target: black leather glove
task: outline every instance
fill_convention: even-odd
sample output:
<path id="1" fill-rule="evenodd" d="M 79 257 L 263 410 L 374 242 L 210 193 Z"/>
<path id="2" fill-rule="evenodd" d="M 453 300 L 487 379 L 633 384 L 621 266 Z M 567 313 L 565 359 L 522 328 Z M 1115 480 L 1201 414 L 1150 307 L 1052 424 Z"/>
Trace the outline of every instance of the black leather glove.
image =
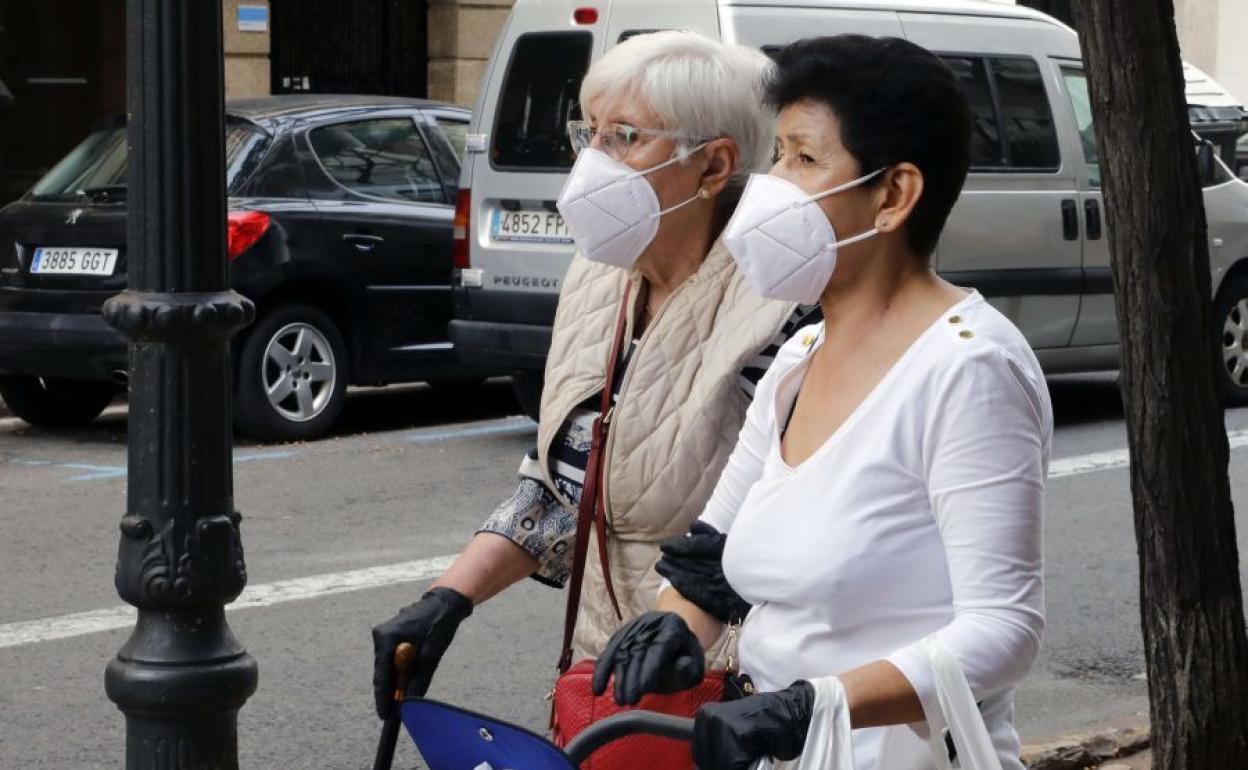
<path id="1" fill-rule="evenodd" d="M 667 579 L 682 596 L 723 623 L 742 622 L 752 606 L 739 596 L 729 584 L 723 572 L 722 559 L 727 536 L 701 521 L 694 521 L 688 535 L 664 540 L 660 545 L 661 557 L 656 566 L 658 573 Z"/>
<path id="2" fill-rule="evenodd" d="M 802 679 L 783 691 L 757 694 L 740 700 L 704 705 L 696 715 L 692 751 L 695 764 L 701 770 L 748 770 L 759 758 L 770 757 L 784 761 L 795 759 L 802 754 L 811 719 L 815 696 L 814 686 Z"/>
<path id="3" fill-rule="evenodd" d="M 675 613 L 651 611 L 643 614 L 626 624 L 612 637 L 596 665 L 592 684 L 595 695 L 602 695 L 606 690 L 610 677 L 614 674 L 614 698 L 618 705 L 635 705 L 643 695 L 650 693 L 669 694 L 692 688 L 702 681 L 705 667 L 705 655 L 700 643 L 683 619 Z"/>
<path id="4" fill-rule="evenodd" d="M 432 677 L 443 655 L 453 639 L 458 627 L 473 611 L 472 601 L 451 588 L 437 587 L 425 594 L 420 601 L 402 609 L 393 617 L 372 629 L 375 656 L 373 682 L 376 710 L 379 717 L 386 718 L 393 708 L 396 677 L 394 662 L 395 649 L 403 642 L 411 642 L 416 652 L 408 693 L 423 697 L 428 689 Z"/>

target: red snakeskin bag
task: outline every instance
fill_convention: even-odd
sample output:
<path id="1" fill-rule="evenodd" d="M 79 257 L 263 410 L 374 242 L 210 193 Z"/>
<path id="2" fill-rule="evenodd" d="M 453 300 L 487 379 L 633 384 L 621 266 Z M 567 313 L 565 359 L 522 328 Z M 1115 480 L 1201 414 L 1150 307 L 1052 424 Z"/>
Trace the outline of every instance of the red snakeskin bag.
<path id="1" fill-rule="evenodd" d="M 558 669 L 560 675 L 553 690 L 552 721 L 553 741 L 563 748 L 578 734 L 596 721 L 627 710 L 645 710 L 683 717 L 693 717 L 703 704 L 723 700 L 725 671 L 709 671 L 703 681 L 692 689 L 669 695 L 646 695 L 636 707 L 622 707 L 615 704 L 610 686 L 602 696 L 593 695 L 592 684 L 595 662 L 587 659 L 571 667 L 573 633 L 577 617 L 591 529 L 595 531 L 607 591 L 617 616 L 622 617 L 611 580 L 607 549 L 605 503 L 602 493 L 602 453 L 612 414 L 613 388 L 626 326 L 631 286 L 624 293 L 617 322 L 599 416 L 593 424 L 591 448 L 578 513 L 578 522 L 566 611 L 563 647 Z M 639 757 L 644 757 L 644 766 L 650 770 L 692 770 L 694 766 L 689 745 L 674 739 L 638 735 L 617 740 L 597 752 L 582 765 L 582 770 L 637 770 Z"/>

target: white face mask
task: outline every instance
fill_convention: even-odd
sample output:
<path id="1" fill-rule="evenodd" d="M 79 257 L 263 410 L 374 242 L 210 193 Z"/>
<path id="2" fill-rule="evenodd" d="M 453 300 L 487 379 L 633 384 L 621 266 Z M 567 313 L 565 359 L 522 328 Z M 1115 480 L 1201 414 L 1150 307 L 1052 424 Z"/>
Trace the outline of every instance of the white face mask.
<path id="1" fill-rule="evenodd" d="M 760 174 L 751 175 L 736 211 L 724 231 L 723 241 L 754 291 L 766 298 L 809 304 L 816 302 L 822 294 L 836 267 L 838 248 L 872 237 L 879 232 L 875 229 L 838 241 L 832 223 L 815 201 L 854 188 L 882 173 L 884 169 L 879 169 L 867 175 L 812 196 L 790 182 L 775 176 Z"/>
<path id="2" fill-rule="evenodd" d="M 661 216 L 687 205 L 697 199 L 698 195 L 662 211 L 657 195 L 645 176 L 675 163 L 687 156 L 679 156 L 639 172 L 592 147 L 581 151 L 556 205 L 565 220 L 578 249 L 588 260 L 623 268 L 630 268 L 655 237 Z"/>

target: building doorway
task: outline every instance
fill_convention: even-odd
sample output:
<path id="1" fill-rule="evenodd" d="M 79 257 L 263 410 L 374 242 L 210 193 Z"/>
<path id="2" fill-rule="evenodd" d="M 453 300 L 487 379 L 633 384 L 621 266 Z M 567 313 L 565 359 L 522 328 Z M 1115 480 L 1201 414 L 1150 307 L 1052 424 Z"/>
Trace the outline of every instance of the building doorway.
<path id="1" fill-rule="evenodd" d="M 125 0 L 0 0 L 0 79 L 14 98 L 10 106 L 0 109 L 0 206 L 20 196 L 106 117 L 125 111 Z"/>
<path id="2" fill-rule="evenodd" d="M 271 88 L 273 93 L 362 93 L 424 97 L 427 92 L 427 0 L 270 0 L 271 25 Z"/>

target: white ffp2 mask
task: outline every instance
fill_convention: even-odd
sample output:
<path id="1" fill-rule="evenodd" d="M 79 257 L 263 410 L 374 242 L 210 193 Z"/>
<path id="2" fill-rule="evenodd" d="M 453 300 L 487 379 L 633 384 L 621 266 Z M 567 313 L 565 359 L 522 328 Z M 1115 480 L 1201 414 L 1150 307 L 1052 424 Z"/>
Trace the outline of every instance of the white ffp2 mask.
<path id="1" fill-rule="evenodd" d="M 661 216 L 687 205 L 697 199 L 696 195 L 667 209 L 661 209 L 657 195 L 645 176 L 679 161 L 688 155 L 679 155 L 650 168 L 638 171 L 592 147 L 581 151 L 556 204 L 580 252 L 589 260 L 622 268 L 630 268 L 655 237 Z"/>
<path id="2" fill-rule="evenodd" d="M 879 170 L 815 195 L 808 195 L 793 183 L 775 176 L 760 174 L 751 175 L 737 208 L 722 236 L 725 245 L 755 292 L 766 298 L 810 304 L 818 300 L 835 270 L 839 247 L 870 238 L 879 232 L 875 229 L 838 241 L 832 223 L 815 201 L 859 186 L 885 170 Z"/>

